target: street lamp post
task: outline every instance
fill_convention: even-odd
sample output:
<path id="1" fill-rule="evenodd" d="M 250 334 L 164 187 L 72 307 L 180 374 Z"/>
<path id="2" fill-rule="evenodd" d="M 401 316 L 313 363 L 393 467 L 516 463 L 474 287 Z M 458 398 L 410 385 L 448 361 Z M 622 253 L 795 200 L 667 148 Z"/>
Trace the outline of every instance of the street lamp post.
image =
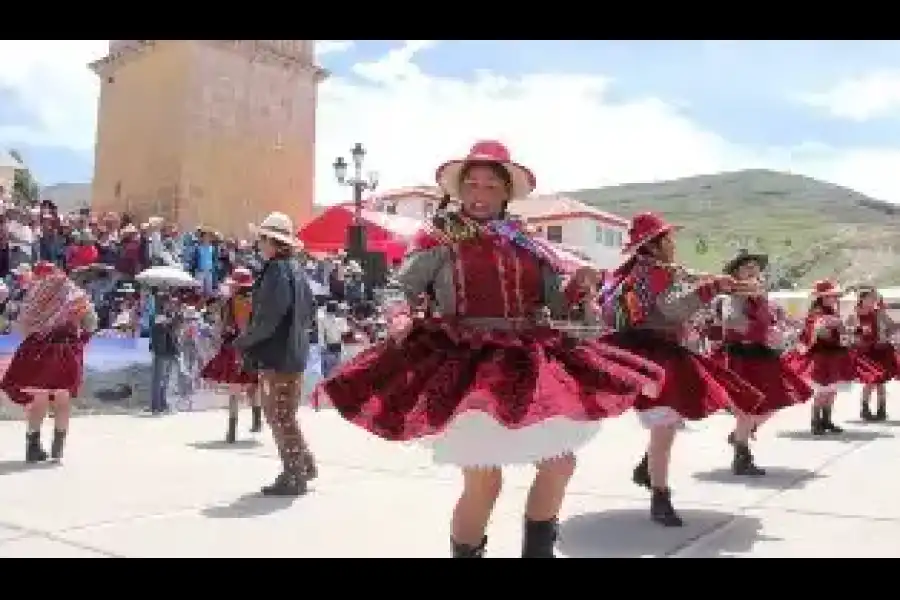
<path id="1" fill-rule="evenodd" d="M 378 184 L 378 174 L 371 170 L 365 177 L 363 173 L 363 163 L 366 152 L 361 143 L 356 143 L 350 151 L 351 158 L 353 165 L 353 176 L 348 179 L 348 170 L 349 166 L 342 156 L 337 157 L 333 165 L 337 181 L 340 185 L 349 187 L 353 190 L 354 220 L 347 233 L 347 252 L 350 257 L 362 262 L 367 249 L 365 230 L 361 214 L 363 197 L 363 192 L 375 190 Z"/>

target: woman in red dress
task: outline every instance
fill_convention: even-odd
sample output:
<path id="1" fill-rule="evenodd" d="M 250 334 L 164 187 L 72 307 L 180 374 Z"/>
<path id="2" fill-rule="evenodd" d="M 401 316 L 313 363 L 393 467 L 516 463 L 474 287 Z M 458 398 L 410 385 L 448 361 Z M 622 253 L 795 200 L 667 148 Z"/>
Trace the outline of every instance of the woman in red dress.
<path id="1" fill-rule="evenodd" d="M 766 472 L 756 465 L 748 443 L 759 425 L 776 411 L 809 400 L 814 393 L 804 380 L 782 357 L 782 346 L 784 338 L 784 326 L 783 313 L 769 301 L 765 293 L 753 296 L 732 296 L 723 298 L 720 316 L 723 335 L 722 353 L 727 367 L 763 393 L 764 399 L 757 412 L 762 416 L 737 413 L 735 430 L 727 437 L 734 451 L 732 469 L 735 475 L 750 476 L 762 476 Z M 767 255 L 742 251 L 725 265 L 724 272 L 739 281 L 758 282 L 768 262 Z"/>
<path id="2" fill-rule="evenodd" d="M 251 406 L 252 414 L 251 433 L 259 433 L 262 429 L 262 416 L 259 396 L 256 392 L 257 374 L 244 368 L 240 354 L 233 344 L 240 333 L 245 331 L 250 318 L 251 304 L 251 292 L 254 281 L 252 273 L 246 268 L 236 268 L 230 277 L 223 282 L 221 290 L 222 300 L 220 308 L 221 348 L 201 371 L 201 377 L 206 380 L 225 387 L 229 393 L 229 402 L 228 423 L 225 441 L 230 444 L 236 443 L 238 417 L 242 398 L 246 396 Z"/>
<path id="3" fill-rule="evenodd" d="M 27 422 L 26 445 L 26 463 L 44 462 L 48 457 L 41 444 L 41 427 L 52 400 L 54 417 L 54 434 L 49 457 L 57 461 L 62 458 L 71 411 L 71 399 L 76 395 L 82 381 L 84 348 L 97 323 L 97 318 L 87 294 L 73 283 L 65 274 L 50 263 L 40 262 L 34 268 L 34 281 L 30 284 L 14 327 L 24 338 L 18 347 L 0 383 L 0 387 L 14 403 L 25 407 Z"/>
<path id="4" fill-rule="evenodd" d="M 820 280 L 813 285 L 812 300 L 797 347 L 785 356 L 790 365 L 808 381 L 815 392 L 812 409 L 811 430 L 814 435 L 823 435 L 829 433 L 843 433 L 843 429 L 834 424 L 832 414 L 834 402 L 839 391 L 848 387 L 854 380 L 866 384 L 873 384 L 883 378 L 883 372 L 878 366 L 847 345 L 845 340 L 849 332 L 840 314 L 840 299 L 845 292 L 832 280 Z"/>
<path id="5" fill-rule="evenodd" d="M 886 399 L 886 382 L 900 375 L 900 359 L 891 339 L 898 327 L 888 314 L 878 291 L 871 286 L 859 287 L 857 293 L 858 299 L 854 314 L 848 319 L 848 328 L 853 335 L 855 349 L 863 357 L 878 366 L 882 372 L 881 376 L 872 383 L 863 386 L 861 402 L 861 419 L 866 422 L 882 422 L 887 420 Z M 876 395 L 877 406 L 875 414 L 871 409 L 870 402 L 873 391 Z"/>
<path id="6" fill-rule="evenodd" d="M 670 460 L 677 429 L 681 427 L 684 419 L 700 420 L 729 407 L 736 414 L 757 414 L 763 401 L 762 394 L 715 359 L 690 351 L 684 344 L 684 331 L 699 310 L 720 294 L 735 295 L 759 293 L 757 283 L 738 281 L 729 275 L 696 275 L 673 263 L 676 249 L 673 232 L 676 228 L 654 213 L 642 213 L 633 217 L 625 250 L 630 256 L 615 272 L 614 279 L 604 297 L 603 309 L 606 323 L 615 330 L 608 338 L 633 353 L 658 364 L 666 372 L 665 383 L 657 397 L 641 396 L 635 405 L 643 425 L 650 430 L 649 448 L 633 473 L 634 482 L 651 490 L 650 516 L 653 521 L 668 527 L 682 525 L 682 521 L 672 505 L 668 479 Z"/>
<path id="7" fill-rule="evenodd" d="M 498 142 L 479 142 L 465 159 L 447 162 L 437 170 L 436 179 L 447 196 L 435 219 L 414 239 L 397 277 L 407 301 L 393 310 L 389 322 L 393 340 L 372 346 L 339 367 L 314 392 L 314 405 L 330 402 L 344 418 L 387 441 L 423 440 L 432 447 L 435 461 L 461 467 L 464 487 L 453 513 L 451 539 L 454 558 L 483 557 L 487 539 L 485 532 L 502 484 L 502 465 L 533 464 L 538 470 L 526 503 L 522 558 L 552 558 L 560 507 L 575 466 L 574 452 L 593 438 L 601 420 L 627 411 L 641 390 L 659 386 L 662 373 L 657 367 L 605 342 L 580 341 L 552 327 L 545 317 L 545 306 L 557 317 L 566 313 L 579 285 L 593 273 L 588 267 L 574 272 L 563 287 L 559 261 L 549 246 L 528 235 L 521 224 L 507 216 L 508 201 L 531 194 L 536 182 L 530 170 L 511 161 L 507 149 Z M 419 314 L 416 300 L 427 292 L 431 314 Z M 445 207 L 451 196 L 462 203 L 459 212 L 448 212 Z"/>

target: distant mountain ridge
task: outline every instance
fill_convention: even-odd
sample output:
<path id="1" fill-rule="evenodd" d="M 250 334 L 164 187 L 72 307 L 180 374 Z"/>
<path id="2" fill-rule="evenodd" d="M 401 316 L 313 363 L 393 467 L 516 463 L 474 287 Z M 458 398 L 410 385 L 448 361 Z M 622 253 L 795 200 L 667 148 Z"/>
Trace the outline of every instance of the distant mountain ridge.
<path id="1" fill-rule="evenodd" d="M 805 286 L 816 278 L 834 276 L 849 284 L 872 283 L 883 285 L 900 283 L 900 206 L 870 197 L 850 189 L 805 176 L 767 170 L 747 170 L 684 178 L 668 181 L 572 191 L 565 194 L 598 208 L 629 217 L 637 212 L 652 210 L 685 227 L 678 240 L 682 260 L 695 268 L 718 271 L 723 263 L 741 246 L 768 251 L 773 260 L 774 271 L 787 282 Z"/>

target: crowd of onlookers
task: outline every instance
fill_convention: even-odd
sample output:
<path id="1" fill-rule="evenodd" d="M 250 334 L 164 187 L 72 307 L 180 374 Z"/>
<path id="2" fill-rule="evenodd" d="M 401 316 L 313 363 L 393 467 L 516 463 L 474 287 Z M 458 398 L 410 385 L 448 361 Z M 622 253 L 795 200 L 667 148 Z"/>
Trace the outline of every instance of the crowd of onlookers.
<path id="1" fill-rule="evenodd" d="M 88 211 L 61 215 L 51 201 L 43 201 L 38 206 L 24 207 L 8 204 L 0 206 L 0 315 L 0 331 L 7 330 L 30 279 L 32 266 L 39 261 L 48 261 L 63 269 L 90 293 L 103 329 L 115 329 L 147 335 L 154 302 L 153 290 L 143 289 L 133 282 L 137 274 L 152 266 L 172 266 L 190 273 L 199 284 L 196 294 L 203 300 L 215 298 L 221 283 L 239 266 L 256 273 L 263 263 L 253 243 L 247 240 L 227 237 L 201 224 L 189 231 L 185 231 L 159 217 L 152 217 L 140 224 L 127 214 L 92 214 Z M 365 307 L 372 297 L 363 284 L 362 269 L 342 253 L 324 257 L 303 256 L 305 266 L 315 291 L 323 305 L 329 300 L 350 308 Z"/>

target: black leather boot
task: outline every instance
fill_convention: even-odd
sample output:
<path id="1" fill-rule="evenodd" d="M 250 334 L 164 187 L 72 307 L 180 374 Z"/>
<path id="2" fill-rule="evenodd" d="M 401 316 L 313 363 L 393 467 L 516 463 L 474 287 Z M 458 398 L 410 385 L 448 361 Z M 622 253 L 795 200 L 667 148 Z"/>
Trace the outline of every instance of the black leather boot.
<path id="1" fill-rule="evenodd" d="M 232 444 L 236 443 L 237 419 L 237 416 L 230 416 L 228 419 L 228 423 L 226 435 L 225 439 L 225 443 Z"/>
<path id="2" fill-rule="evenodd" d="M 64 450 L 67 431 L 61 430 L 55 430 L 52 442 L 50 455 L 51 459 L 57 461 L 62 459 Z"/>
<path id="3" fill-rule="evenodd" d="M 282 472 L 273 483 L 261 489 L 262 494 L 266 496 L 297 497 L 301 496 L 307 493 L 307 484 L 305 478 L 297 474 Z"/>
<path id="4" fill-rule="evenodd" d="M 648 489 L 651 488 L 651 481 L 649 472 L 648 455 L 645 453 L 638 465 L 634 468 L 632 481 L 637 485 Z"/>
<path id="5" fill-rule="evenodd" d="M 487 540 L 487 536 L 484 536 L 480 544 L 473 546 L 456 542 L 451 537 L 452 558 L 482 558 L 485 556 Z"/>
<path id="6" fill-rule="evenodd" d="M 877 409 L 873 419 L 878 422 L 883 422 L 887 420 L 888 416 L 886 410 L 886 402 L 880 400 L 877 405 Z"/>
<path id="7" fill-rule="evenodd" d="M 811 433 L 815 436 L 820 436 L 825 434 L 826 430 L 824 426 L 823 408 L 819 406 L 814 406 L 813 408 L 811 424 Z"/>
<path id="8" fill-rule="evenodd" d="M 753 456 L 747 444 L 734 442 L 734 456 L 732 466 L 732 470 L 735 475 L 756 477 L 765 475 L 766 471 L 755 464 Z"/>
<path id="9" fill-rule="evenodd" d="M 680 527 L 684 524 L 682 520 L 675 510 L 671 502 L 671 491 L 668 488 L 664 489 L 653 489 L 651 500 L 651 520 L 665 527 Z"/>
<path id="10" fill-rule="evenodd" d="M 41 445 L 40 435 L 40 431 L 26 433 L 26 452 L 25 459 L 26 463 L 37 463 L 46 461 L 49 458 L 48 455 Z"/>
<path id="11" fill-rule="evenodd" d="M 844 429 L 834 424 L 832 420 L 833 407 L 829 406 L 822 409 L 822 426 L 825 432 L 828 433 L 840 434 L 844 432 Z"/>
<path id="12" fill-rule="evenodd" d="M 252 418 L 250 432 L 253 433 L 258 433 L 262 431 L 262 408 L 259 406 L 251 406 L 251 412 Z"/>
<path id="13" fill-rule="evenodd" d="M 553 549 L 558 536 L 558 521 L 554 519 L 547 521 L 532 521 L 526 519 L 524 526 L 523 542 L 521 558 L 556 558 Z"/>
<path id="14" fill-rule="evenodd" d="M 876 420 L 875 416 L 872 412 L 870 406 L 868 402 L 863 402 L 861 408 L 860 419 L 865 422 L 872 422 Z"/>

